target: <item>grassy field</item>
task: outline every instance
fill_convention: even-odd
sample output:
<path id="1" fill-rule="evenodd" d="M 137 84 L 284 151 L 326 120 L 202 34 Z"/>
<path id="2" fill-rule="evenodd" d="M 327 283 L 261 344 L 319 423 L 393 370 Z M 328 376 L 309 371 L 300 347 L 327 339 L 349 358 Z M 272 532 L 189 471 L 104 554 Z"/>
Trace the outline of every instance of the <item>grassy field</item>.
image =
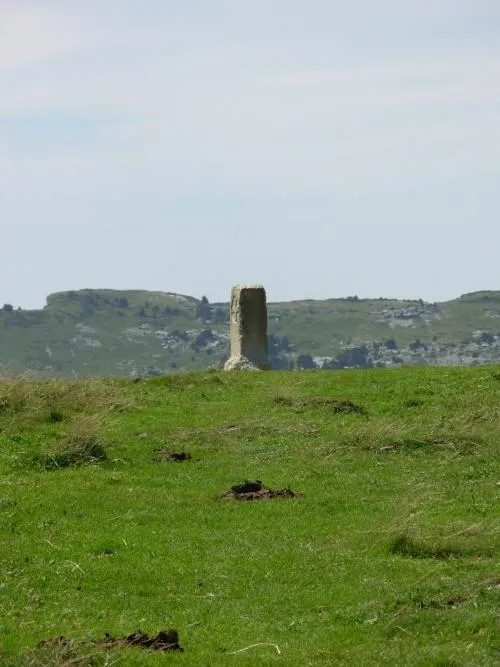
<path id="1" fill-rule="evenodd" d="M 497 665 L 500 659 L 499 599 L 500 595 L 499 522 L 500 369 L 484 368 L 414 369 L 330 372 L 196 373 L 137 381 L 115 380 L 34 383 L 18 381 L 0 383 L 0 665 L 11 667 L 62 665 L 411 665 L 446 666 Z M 118 638 L 139 629 L 152 635 L 169 628 L 177 629 L 184 653 L 162 653 L 138 647 L 108 647 L 94 643 L 108 633 Z M 289 488 L 302 496 L 244 502 L 222 499 L 219 494 L 243 480 L 260 480 L 273 489 Z M 190 461 L 167 461 L 166 450 L 191 453 Z M 68 642 L 46 642 L 62 635 Z"/>

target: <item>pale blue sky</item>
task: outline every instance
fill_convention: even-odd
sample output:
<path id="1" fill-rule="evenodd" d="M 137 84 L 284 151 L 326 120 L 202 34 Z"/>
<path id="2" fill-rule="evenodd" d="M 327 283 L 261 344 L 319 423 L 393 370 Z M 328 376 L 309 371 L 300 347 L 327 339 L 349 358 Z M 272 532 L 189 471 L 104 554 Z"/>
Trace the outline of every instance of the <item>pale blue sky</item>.
<path id="1" fill-rule="evenodd" d="M 496 0 L 377 0 L 251 0 L 58 0 L 0 0 L 0 303 L 41 308 L 48 292 L 89 287 L 165 290 L 226 301 L 233 282 L 262 282 L 271 301 L 357 295 L 364 297 L 388 296 L 445 300 L 477 289 L 500 289 L 500 3 Z"/>

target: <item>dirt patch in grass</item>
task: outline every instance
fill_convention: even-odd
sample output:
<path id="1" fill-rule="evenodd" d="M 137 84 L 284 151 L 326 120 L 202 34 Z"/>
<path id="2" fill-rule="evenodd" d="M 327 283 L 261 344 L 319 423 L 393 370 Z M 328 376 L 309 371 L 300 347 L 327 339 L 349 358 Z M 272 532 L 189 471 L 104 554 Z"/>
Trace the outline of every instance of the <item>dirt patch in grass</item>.
<path id="1" fill-rule="evenodd" d="M 158 462 L 182 462 L 192 460 L 192 457 L 190 453 L 183 451 L 177 452 L 165 448 L 155 449 L 153 457 L 153 461 Z"/>
<path id="2" fill-rule="evenodd" d="M 138 630 L 131 634 L 120 638 L 115 638 L 107 633 L 104 639 L 95 641 L 95 645 L 104 645 L 108 647 L 118 647 L 133 646 L 163 652 L 183 652 L 182 648 L 179 644 L 178 632 L 174 629 L 160 631 L 156 636 L 150 637 L 148 634 Z"/>
<path id="3" fill-rule="evenodd" d="M 348 400 L 329 397 L 309 397 L 295 398 L 282 396 L 278 396 L 273 399 L 273 404 L 293 408 L 297 410 L 309 409 L 319 409 L 329 411 L 335 414 L 352 413 L 363 415 L 368 414 L 365 408 Z"/>
<path id="4" fill-rule="evenodd" d="M 288 488 L 276 490 L 266 488 L 260 480 L 248 481 L 242 483 L 233 485 L 230 490 L 222 493 L 220 497 L 224 499 L 233 500 L 257 500 L 277 498 L 284 498 L 303 497 L 302 495 L 294 492 Z"/>
<path id="5" fill-rule="evenodd" d="M 40 641 L 37 646 L 38 651 L 48 652 L 59 659 L 60 664 L 80 662 L 85 659 L 85 651 L 92 646 L 100 646 L 108 648 L 137 647 L 162 652 L 184 652 L 179 643 L 178 632 L 174 629 L 160 631 L 156 636 L 150 636 L 146 633 L 138 630 L 129 635 L 116 638 L 107 633 L 103 639 L 95 640 L 88 642 L 75 642 L 63 636 Z"/>

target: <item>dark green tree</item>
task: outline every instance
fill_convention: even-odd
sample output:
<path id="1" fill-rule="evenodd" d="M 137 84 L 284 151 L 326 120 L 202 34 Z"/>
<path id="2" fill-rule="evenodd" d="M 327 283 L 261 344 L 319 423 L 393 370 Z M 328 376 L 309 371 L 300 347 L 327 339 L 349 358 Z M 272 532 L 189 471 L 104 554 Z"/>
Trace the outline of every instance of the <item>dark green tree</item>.
<path id="1" fill-rule="evenodd" d="M 297 368 L 304 369 L 314 369 L 316 366 L 312 357 L 310 354 L 299 354 L 296 361 Z"/>
<path id="2" fill-rule="evenodd" d="M 207 298 L 203 296 L 201 300 L 197 305 L 196 310 L 196 317 L 202 321 L 207 322 L 212 320 L 212 310 Z"/>

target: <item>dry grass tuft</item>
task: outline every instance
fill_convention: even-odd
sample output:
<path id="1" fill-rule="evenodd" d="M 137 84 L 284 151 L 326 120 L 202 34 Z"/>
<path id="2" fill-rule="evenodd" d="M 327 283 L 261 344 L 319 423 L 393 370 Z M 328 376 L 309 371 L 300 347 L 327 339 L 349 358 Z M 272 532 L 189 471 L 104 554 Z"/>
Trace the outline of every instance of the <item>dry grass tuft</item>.
<path id="1" fill-rule="evenodd" d="M 132 407 L 131 401 L 125 401 L 123 392 L 116 383 L 99 380 L 60 381 L 34 382 L 23 379 L 0 381 L 0 421 L 15 420 L 16 424 L 23 423 L 28 424 L 41 423 L 59 423 L 67 420 L 75 413 L 107 413 L 126 410 Z"/>
<path id="2" fill-rule="evenodd" d="M 78 465 L 101 463 L 107 459 L 105 449 L 102 443 L 103 423 L 97 416 L 79 416 L 73 420 L 68 431 L 62 434 L 56 448 L 41 457 L 42 466 L 46 469 L 55 469 Z"/>

